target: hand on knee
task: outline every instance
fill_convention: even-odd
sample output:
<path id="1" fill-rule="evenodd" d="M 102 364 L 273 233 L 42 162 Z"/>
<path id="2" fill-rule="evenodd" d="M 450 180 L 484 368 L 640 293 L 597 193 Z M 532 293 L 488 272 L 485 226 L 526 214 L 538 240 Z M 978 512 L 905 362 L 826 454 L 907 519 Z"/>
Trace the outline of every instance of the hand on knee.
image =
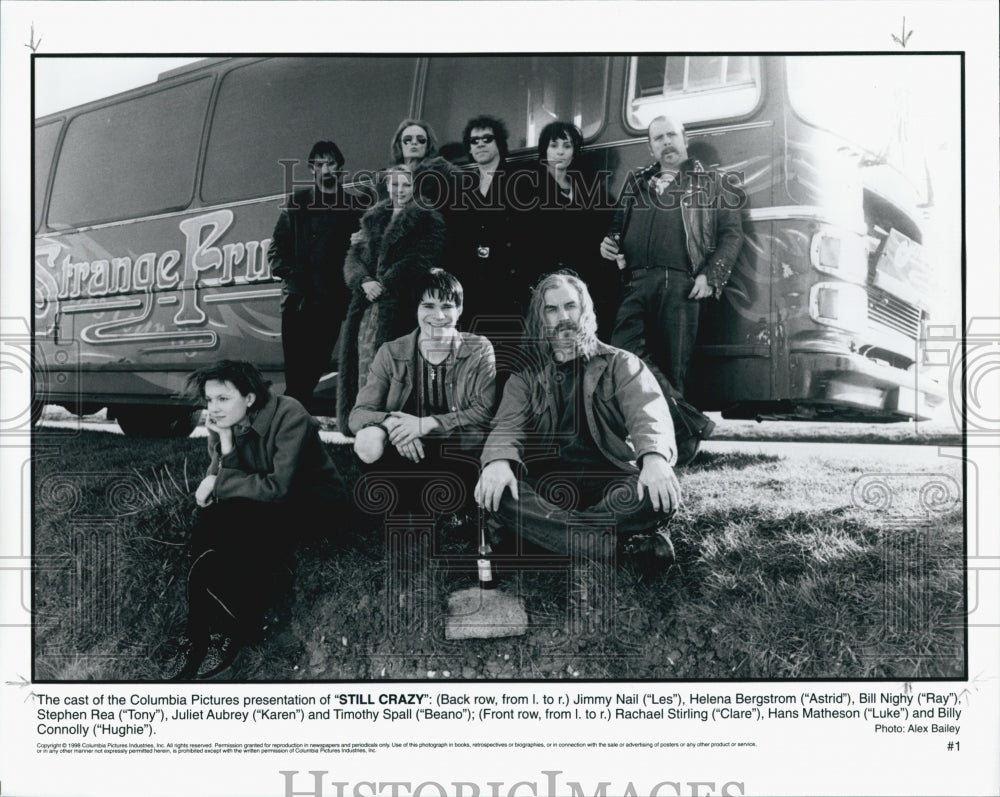
<path id="1" fill-rule="evenodd" d="M 360 430 L 355 437 L 354 450 L 359 459 L 366 464 L 371 464 L 377 461 L 383 456 L 387 439 L 387 432 L 380 426 L 369 426 Z"/>

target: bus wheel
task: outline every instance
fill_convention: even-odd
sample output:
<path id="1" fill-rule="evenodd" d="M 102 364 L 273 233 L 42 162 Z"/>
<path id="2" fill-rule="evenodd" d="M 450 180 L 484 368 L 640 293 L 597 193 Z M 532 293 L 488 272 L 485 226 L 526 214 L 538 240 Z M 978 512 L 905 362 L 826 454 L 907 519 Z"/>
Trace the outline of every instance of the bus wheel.
<path id="1" fill-rule="evenodd" d="M 148 405 L 120 405 L 108 409 L 112 411 L 125 436 L 161 438 L 188 437 L 200 419 L 201 410 L 188 407 L 168 407 Z"/>

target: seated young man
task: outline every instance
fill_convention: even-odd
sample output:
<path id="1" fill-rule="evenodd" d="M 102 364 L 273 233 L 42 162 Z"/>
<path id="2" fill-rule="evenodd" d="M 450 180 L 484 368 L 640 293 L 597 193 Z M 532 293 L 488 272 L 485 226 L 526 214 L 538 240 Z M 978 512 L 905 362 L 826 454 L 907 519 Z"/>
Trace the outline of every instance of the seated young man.
<path id="1" fill-rule="evenodd" d="M 417 330 L 380 346 L 348 421 L 355 438 L 354 450 L 368 472 L 398 476 L 393 482 L 398 498 L 398 511 L 445 511 L 453 507 L 432 505 L 448 496 L 448 504 L 465 504 L 477 475 L 478 459 L 495 404 L 495 360 L 493 347 L 487 338 L 456 329 L 463 305 L 463 287 L 454 276 L 436 267 L 425 277 L 417 313 Z M 438 493 L 431 484 L 450 484 L 449 488 Z M 366 501 L 363 488 L 356 495 Z"/>

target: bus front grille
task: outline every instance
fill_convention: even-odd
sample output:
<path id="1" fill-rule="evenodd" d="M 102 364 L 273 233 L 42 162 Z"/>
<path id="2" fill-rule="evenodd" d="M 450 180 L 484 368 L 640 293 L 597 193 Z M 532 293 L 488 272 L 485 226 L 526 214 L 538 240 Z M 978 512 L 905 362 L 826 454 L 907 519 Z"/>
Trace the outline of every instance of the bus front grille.
<path id="1" fill-rule="evenodd" d="M 868 311 L 869 321 L 876 325 L 888 328 L 900 333 L 913 340 L 917 340 L 920 332 L 921 312 L 919 308 L 900 299 L 879 288 L 870 285 L 868 289 Z"/>

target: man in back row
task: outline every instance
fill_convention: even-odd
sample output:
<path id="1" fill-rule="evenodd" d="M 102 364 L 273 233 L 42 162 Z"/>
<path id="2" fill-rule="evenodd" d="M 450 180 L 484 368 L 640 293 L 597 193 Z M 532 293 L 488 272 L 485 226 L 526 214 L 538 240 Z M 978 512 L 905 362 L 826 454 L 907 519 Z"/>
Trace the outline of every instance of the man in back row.
<path id="1" fill-rule="evenodd" d="M 701 301 L 709 297 L 719 297 L 737 261 L 743 242 L 740 209 L 746 196 L 730 175 L 708 170 L 698 159 L 689 158 L 686 133 L 682 124 L 663 115 L 652 119 L 648 129 L 648 146 L 655 163 L 628 179 L 613 222 L 600 247 L 601 256 L 617 263 L 627 281 L 624 295 L 616 317 L 611 343 L 639 355 L 654 372 L 666 396 L 683 397 L 689 361 L 696 342 Z"/>
<path id="2" fill-rule="evenodd" d="M 294 397 L 308 409 L 317 383 L 327 367 L 347 309 L 349 294 L 343 279 L 343 266 L 351 235 L 358 227 L 362 210 L 356 197 L 347 194 L 340 184 L 345 158 L 334 141 L 317 141 L 309 155 L 309 167 L 315 180 L 313 186 L 289 196 L 277 222 L 268 253 L 272 274 L 282 279 L 281 320 L 286 383 L 285 394 Z"/>
<path id="3" fill-rule="evenodd" d="M 508 130 L 502 119 L 481 114 L 469 120 L 463 130 L 462 145 L 476 168 L 460 172 L 454 205 L 447 216 L 449 251 L 446 262 L 466 288 L 467 303 L 462 326 L 489 337 L 495 347 L 498 366 L 497 385 L 500 390 L 517 361 L 523 319 L 530 287 L 536 276 L 530 268 L 528 230 L 525 218 L 528 197 L 523 194 L 523 173 L 508 163 Z"/>

